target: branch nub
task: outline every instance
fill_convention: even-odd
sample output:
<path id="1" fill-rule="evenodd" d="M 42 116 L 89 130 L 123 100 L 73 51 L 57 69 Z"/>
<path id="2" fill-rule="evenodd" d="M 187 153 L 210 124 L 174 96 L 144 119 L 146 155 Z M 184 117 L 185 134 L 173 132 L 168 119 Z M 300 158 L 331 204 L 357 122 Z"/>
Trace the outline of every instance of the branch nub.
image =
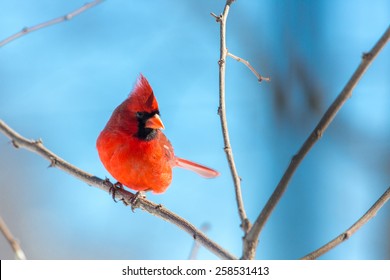
<path id="1" fill-rule="evenodd" d="M 372 59 L 373 55 L 371 52 L 369 52 L 365 53 L 367 52 L 363 53 L 362 58 L 364 60 L 369 59 L 367 60 Z"/>
<path id="2" fill-rule="evenodd" d="M 216 14 L 211 12 L 210 15 L 214 17 L 216 21 L 217 22 L 221 22 L 222 20 L 222 15 L 217 16 Z"/>

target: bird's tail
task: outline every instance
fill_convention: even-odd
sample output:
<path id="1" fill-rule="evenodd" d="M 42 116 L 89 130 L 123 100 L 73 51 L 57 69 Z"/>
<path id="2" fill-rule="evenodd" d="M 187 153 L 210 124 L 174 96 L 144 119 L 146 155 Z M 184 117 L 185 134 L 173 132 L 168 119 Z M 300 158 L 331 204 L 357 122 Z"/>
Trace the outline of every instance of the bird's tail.
<path id="1" fill-rule="evenodd" d="M 186 169 L 190 170 L 198 174 L 203 177 L 208 178 L 213 178 L 219 176 L 219 172 L 218 172 L 215 170 L 207 167 L 188 160 L 176 157 L 176 166 Z"/>

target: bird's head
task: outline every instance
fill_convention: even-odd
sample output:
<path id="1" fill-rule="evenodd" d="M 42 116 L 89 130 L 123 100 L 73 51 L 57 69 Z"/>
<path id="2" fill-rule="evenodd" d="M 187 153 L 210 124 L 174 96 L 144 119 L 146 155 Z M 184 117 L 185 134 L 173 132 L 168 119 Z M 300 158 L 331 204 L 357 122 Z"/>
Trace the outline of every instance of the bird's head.
<path id="1" fill-rule="evenodd" d="M 156 135 L 158 129 L 165 129 L 159 114 L 158 104 L 151 87 L 146 78 L 141 73 L 134 88 L 127 99 L 120 105 L 121 109 L 120 111 L 124 113 L 129 122 L 130 127 L 129 128 L 133 135 L 143 140 L 152 140 Z"/>

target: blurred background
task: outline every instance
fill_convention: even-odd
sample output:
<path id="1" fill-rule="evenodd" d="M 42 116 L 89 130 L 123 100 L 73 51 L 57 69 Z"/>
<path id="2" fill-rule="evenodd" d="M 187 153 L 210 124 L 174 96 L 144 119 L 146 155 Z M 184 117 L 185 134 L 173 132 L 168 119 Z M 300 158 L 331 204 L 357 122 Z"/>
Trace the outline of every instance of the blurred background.
<path id="1" fill-rule="evenodd" d="M 181 1 L 168 0 L 112 1 L 104 2 L 69 21 L 29 34 L 0 48 L 0 118 L 23 136 L 33 139 L 41 138 L 46 147 L 74 165 L 101 178 L 110 177 L 98 158 L 95 142 L 115 107 L 125 99 L 141 72 L 149 79 L 158 100 L 167 135 L 175 148 L 176 154 L 220 170 L 221 176 L 213 180 L 206 180 L 188 171 L 175 169 L 172 185 L 164 195 L 147 194 L 150 200 L 160 203 L 199 227 L 207 222 L 209 237 L 234 254 L 241 257 L 242 237 L 231 177 L 224 152 L 218 112 L 218 90 L 219 26 L 209 13 L 222 13 L 225 0 Z M 226 76 L 227 112 L 232 146 L 242 184 L 245 206 L 251 222 L 257 217 L 294 155 L 360 63 L 362 54 L 370 49 L 390 24 L 390 2 L 386 0 L 252 1 L 237 0 L 233 5 L 228 18 L 227 43 L 229 51 L 249 61 L 262 75 L 271 77 L 271 83 L 258 83 L 254 75 L 241 63 L 228 59 Z M 386 46 L 369 69 L 327 131 L 306 157 L 294 176 L 285 194 L 262 232 L 257 253 L 257 259 L 297 259 L 318 248 L 348 228 L 369 209 L 390 184 L 390 47 Z M 48 168 L 49 162 L 37 155 L 22 149 L 15 150 L 7 137 L 0 134 L 0 213 L 30 259 L 187 259 L 193 245 L 193 238 L 176 227 L 138 209 L 133 214 L 129 207 L 114 203 L 108 194 L 92 187 L 55 168 Z M 85 0 L 60 1 L 46 0 L 0 1 L 0 41 L 22 29 L 68 13 L 83 5 Z M 378 215 L 347 241 L 325 255 L 321 259 L 390 259 L 390 205 L 386 204 Z M 0 259 L 14 259 L 9 244 L 0 235 Z M 198 254 L 198 259 L 217 259 L 202 247 Z"/>

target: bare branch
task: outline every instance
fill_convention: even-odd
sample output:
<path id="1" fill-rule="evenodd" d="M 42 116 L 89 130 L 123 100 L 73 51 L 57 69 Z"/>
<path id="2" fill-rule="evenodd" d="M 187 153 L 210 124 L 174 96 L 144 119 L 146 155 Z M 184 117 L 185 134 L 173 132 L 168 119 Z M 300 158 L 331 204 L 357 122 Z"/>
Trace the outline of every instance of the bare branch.
<path id="1" fill-rule="evenodd" d="M 16 260 L 17 259 L 22 260 L 26 260 L 26 257 L 24 252 L 20 246 L 18 242 L 14 237 L 8 228 L 5 222 L 0 215 L 0 230 L 9 243 L 14 252 Z"/>
<path id="2" fill-rule="evenodd" d="M 191 260 L 195 260 L 197 257 L 200 246 L 200 244 L 196 241 L 198 240 L 194 240 L 194 243 L 192 248 L 190 252 L 189 258 L 187 259 Z M 206 233 L 210 228 L 210 224 L 206 223 L 204 223 L 200 228 L 200 230 L 204 233 Z"/>
<path id="3" fill-rule="evenodd" d="M 271 79 L 268 77 L 264 77 L 256 71 L 248 61 L 241 58 L 228 52 L 227 55 L 236 60 L 239 62 L 240 62 L 247 66 L 257 78 L 259 82 L 262 82 L 263 80 L 269 82 Z"/>
<path id="4" fill-rule="evenodd" d="M 72 12 L 69 13 L 63 16 L 59 17 L 53 19 L 36 25 L 31 27 L 26 27 L 21 30 L 21 31 L 14 34 L 1 41 L 0 42 L 0 47 L 2 47 L 7 44 L 14 40 L 34 31 L 44 28 L 66 21 L 70 20 L 74 17 L 99 4 L 105 0 L 96 0 L 86 4 Z"/>
<path id="5" fill-rule="evenodd" d="M 226 115 L 225 96 L 225 75 L 227 50 L 226 43 L 226 22 L 232 0 L 227 0 L 223 13 L 219 16 L 217 16 L 213 13 L 210 14 L 220 23 L 220 58 L 218 62 L 219 66 L 219 104 L 218 113 L 220 116 L 222 131 L 224 142 L 224 150 L 226 154 L 233 180 L 235 188 L 236 200 L 239 214 L 241 221 L 241 227 L 246 234 L 250 227 L 250 223 L 247 217 L 242 197 L 241 186 L 241 180 L 239 176 L 236 168 L 232 150 L 230 140 Z"/>
<path id="6" fill-rule="evenodd" d="M 215 13 L 211 12 L 210 15 L 214 17 L 216 20 L 216 22 L 219 22 L 221 20 L 221 16 L 217 16 Z"/>
<path id="7" fill-rule="evenodd" d="M 353 90 L 371 63 L 389 40 L 390 36 L 390 28 L 389 26 L 385 32 L 371 50 L 370 52 L 363 55 L 361 63 L 355 71 L 341 92 L 325 113 L 317 125 L 302 146 L 296 155 L 295 154 L 276 188 L 250 230 L 248 234 L 244 239 L 244 259 L 250 259 L 254 258 L 255 252 L 255 248 L 257 245 L 260 232 L 284 193 L 290 180 L 301 162 L 309 151 L 321 137 L 327 128 L 343 105 L 352 94 Z"/>
<path id="8" fill-rule="evenodd" d="M 122 189 L 115 192 L 115 199 L 124 201 L 125 205 L 131 205 L 132 209 L 139 208 L 175 225 L 191 235 L 194 239 L 220 258 L 225 259 L 235 259 L 237 258 L 210 239 L 203 233 L 190 223 L 181 217 L 165 208 L 161 204 L 156 204 L 142 197 L 135 199 L 135 194 Z M 103 180 L 86 172 L 67 162 L 52 152 L 44 146 L 41 140 L 28 140 L 13 130 L 0 119 L 0 131 L 9 138 L 11 139 L 13 145 L 17 148 L 24 148 L 35 153 L 36 153 L 49 161 L 51 167 L 56 167 L 75 177 L 91 186 L 96 187 L 104 191 L 109 192 L 115 186 L 107 180 Z"/>
<path id="9" fill-rule="evenodd" d="M 348 229 L 344 232 L 331 241 L 320 248 L 305 256 L 300 259 L 305 260 L 311 260 L 316 259 L 348 239 L 358 230 L 377 214 L 377 213 L 386 203 L 390 198 L 390 186 L 386 191 L 374 204 L 361 218 Z"/>

